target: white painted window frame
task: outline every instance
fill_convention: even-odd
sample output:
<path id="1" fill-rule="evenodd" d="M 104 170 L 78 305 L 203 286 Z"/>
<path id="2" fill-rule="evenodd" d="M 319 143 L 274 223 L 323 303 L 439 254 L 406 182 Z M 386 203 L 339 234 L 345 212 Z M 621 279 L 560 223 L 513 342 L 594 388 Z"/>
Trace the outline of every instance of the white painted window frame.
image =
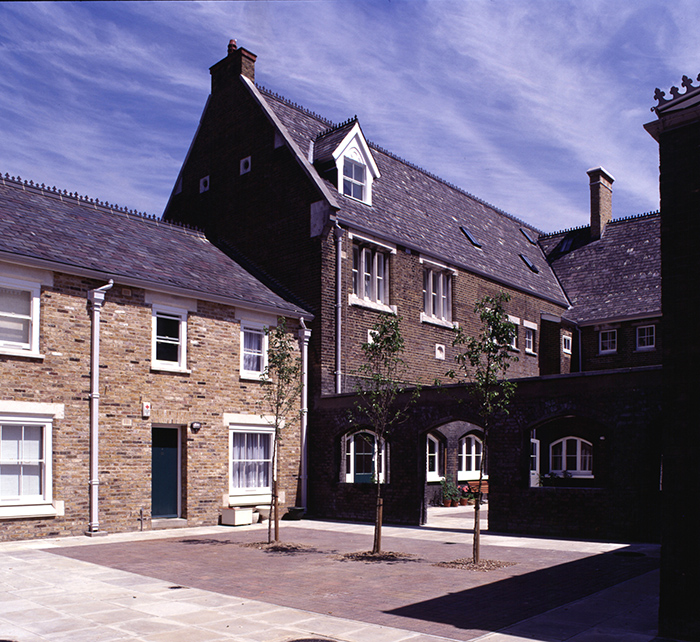
<path id="1" fill-rule="evenodd" d="M 40 303 L 41 285 L 35 282 L 12 278 L 0 277 L 0 288 L 4 288 L 24 292 L 30 293 L 30 308 L 28 336 L 28 342 L 0 341 L 0 354 L 28 356 L 40 358 L 42 356 L 39 351 L 40 313 Z M 8 313 L 6 318 L 11 318 L 15 316 Z"/>
<path id="2" fill-rule="evenodd" d="M 479 479 L 480 473 L 479 466 L 477 466 L 477 457 L 485 458 L 485 450 L 483 446 L 483 441 L 477 434 L 471 433 L 462 437 L 458 443 L 458 481 L 475 481 Z M 483 479 L 487 481 L 488 477 L 486 463 L 484 460 L 484 472 Z M 481 453 L 476 453 L 476 443 L 480 444 L 481 448 Z M 471 466 L 471 471 L 467 466 L 468 461 Z"/>
<path id="3" fill-rule="evenodd" d="M 243 379 L 256 380 L 260 380 L 268 364 L 268 336 L 266 330 L 268 326 L 262 323 L 245 320 L 242 320 L 240 326 L 240 377 Z M 262 355 L 260 371 L 246 369 L 245 364 L 245 333 L 252 333 L 261 335 Z"/>
<path id="4" fill-rule="evenodd" d="M 345 459 L 346 463 L 345 470 L 345 479 L 346 483 L 365 483 L 355 481 L 355 437 L 364 434 L 370 434 L 373 438 L 373 467 L 374 471 L 379 470 L 378 477 L 379 483 L 384 483 L 386 478 L 386 442 L 378 438 L 375 432 L 368 429 L 361 429 L 345 435 Z"/>
<path id="5" fill-rule="evenodd" d="M 152 331 L 151 370 L 179 372 L 190 372 L 187 368 L 187 331 L 188 311 L 183 308 L 153 304 L 152 307 Z M 157 346 L 158 342 L 157 323 L 159 317 L 179 320 L 178 352 L 178 357 L 177 361 L 158 360 L 157 355 Z"/>
<path id="6" fill-rule="evenodd" d="M 573 435 L 569 435 L 551 443 L 549 447 L 549 471 L 558 475 L 563 475 L 565 472 L 573 478 L 593 478 L 593 446 L 591 442 Z M 571 469 L 567 468 L 567 442 L 574 441 L 576 444 L 576 469 Z M 554 461 L 555 457 L 554 450 L 557 445 L 561 445 L 562 450 L 561 457 L 562 467 L 554 467 Z M 591 464 L 590 469 L 583 469 L 584 454 L 583 453 L 584 445 L 590 449 L 590 458 Z"/>
<path id="7" fill-rule="evenodd" d="M 444 475 L 442 469 L 442 446 L 439 439 L 429 433 L 426 437 L 426 482 L 439 482 Z"/>
<path id="8" fill-rule="evenodd" d="M 64 418 L 64 404 L 57 404 L 36 402 L 0 401 L 0 425 L 20 426 L 25 425 L 42 426 L 42 452 L 40 458 L 43 462 L 42 475 L 42 493 L 38 495 L 4 498 L 0 497 L 0 519 L 15 519 L 37 517 L 56 517 L 64 514 L 64 501 L 54 501 L 53 494 L 53 475 L 52 471 L 53 451 L 52 443 L 53 423 L 56 419 Z"/>
<path id="9" fill-rule="evenodd" d="M 649 325 L 638 326 L 635 331 L 636 341 L 636 351 L 652 351 L 656 349 L 656 326 L 653 324 L 647 324 Z M 651 343 L 646 345 L 640 345 L 640 339 L 643 338 L 640 333 L 640 332 L 644 330 L 651 330 Z M 649 337 L 643 337 L 646 339 Z"/>
<path id="10" fill-rule="evenodd" d="M 389 305 L 390 273 L 390 249 L 372 242 L 364 242 L 360 239 L 353 242 L 352 251 L 352 286 L 353 290 L 349 298 L 350 305 L 356 305 L 396 314 L 396 307 Z M 378 295 L 380 289 L 382 294 Z"/>
<path id="11" fill-rule="evenodd" d="M 605 329 L 599 330 L 599 354 L 613 354 L 617 352 L 617 348 L 618 336 L 617 329 L 613 328 L 614 329 Z M 608 347 L 604 349 L 603 347 L 604 343 L 609 344 L 611 337 L 614 344 L 612 348 Z M 604 339 L 604 334 L 608 338 Z"/>

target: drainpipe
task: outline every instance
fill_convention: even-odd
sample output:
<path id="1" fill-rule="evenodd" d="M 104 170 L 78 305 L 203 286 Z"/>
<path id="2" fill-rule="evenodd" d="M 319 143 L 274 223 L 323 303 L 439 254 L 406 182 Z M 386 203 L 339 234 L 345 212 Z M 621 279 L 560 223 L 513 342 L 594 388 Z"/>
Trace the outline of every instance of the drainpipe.
<path id="1" fill-rule="evenodd" d="M 336 341 L 335 372 L 335 390 L 336 394 L 342 394 L 342 367 L 341 344 L 342 322 L 342 259 L 341 255 L 342 251 L 342 230 L 336 220 L 334 230 L 336 249 L 336 294 L 335 335 Z"/>
<path id="2" fill-rule="evenodd" d="M 308 415 L 308 347 L 311 334 L 311 330 L 305 326 L 303 316 L 300 320 L 301 327 L 298 334 L 300 340 L 301 354 L 301 374 L 302 380 L 301 397 L 300 420 L 301 446 L 301 501 L 300 505 L 306 510 L 307 506 L 308 468 L 307 437 Z"/>
<path id="3" fill-rule="evenodd" d="M 99 478 L 98 474 L 99 450 L 99 352 L 100 326 L 100 312 L 105 298 L 105 294 L 113 285 L 114 281 L 110 279 L 107 284 L 88 292 L 88 299 L 92 316 L 91 323 L 91 375 L 90 404 L 90 464 L 89 495 L 89 523 L 87 535 L 97 534 L 99 530 L 98 505 L 98 494 Z"/>

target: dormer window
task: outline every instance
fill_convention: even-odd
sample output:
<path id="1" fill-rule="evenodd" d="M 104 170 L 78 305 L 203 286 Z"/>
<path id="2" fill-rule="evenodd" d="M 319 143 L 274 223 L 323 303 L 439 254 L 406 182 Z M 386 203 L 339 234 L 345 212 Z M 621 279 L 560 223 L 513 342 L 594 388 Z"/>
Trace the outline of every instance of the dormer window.
<path id="1" fill-rule="evenodd" d="M 366 169 L 364 165 L 345 157 L 343 164 L 343 194 L 364 202 Z"/>
<path id="2" fill-rule="evenodd" d="M 333 181 L 337 186 L 339 194 L 371 206 L 373 182 L 381 176 L 372 152 L 363 134 L 357 119 L 354 118 L 338 126 L 321 133 L 315 140 L 311 152 L 314 164 L 323 177 Z"/>

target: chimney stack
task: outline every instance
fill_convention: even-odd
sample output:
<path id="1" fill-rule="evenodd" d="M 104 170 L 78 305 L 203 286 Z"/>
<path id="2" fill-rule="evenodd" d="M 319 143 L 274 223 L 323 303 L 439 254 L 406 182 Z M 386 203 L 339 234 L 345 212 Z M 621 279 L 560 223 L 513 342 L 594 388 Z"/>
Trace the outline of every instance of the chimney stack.
<path id="1" fill-rule="evenodd" d="M 257 56 L 244 48 L 238 48 L 236 40 L 231 39 L 228 45 L 226 57 L 211 67 L 210 71 L 212 78 L 212 93 L 219 88 L 219 85 L 230 80 L 231 77 L 237 78 L 242 74 L 254 82 L 255 80 L 255 64 Z"/>
<path id="2" fill-rule="evenodd" d="M 591 238 L 594 240 L 600 239 L 604 233 L 605 227 L 612 217 L 612 184 L 615 180 L 603 167 L 598 167 L 587 170 L 590 180 L 590 214 Z"/>

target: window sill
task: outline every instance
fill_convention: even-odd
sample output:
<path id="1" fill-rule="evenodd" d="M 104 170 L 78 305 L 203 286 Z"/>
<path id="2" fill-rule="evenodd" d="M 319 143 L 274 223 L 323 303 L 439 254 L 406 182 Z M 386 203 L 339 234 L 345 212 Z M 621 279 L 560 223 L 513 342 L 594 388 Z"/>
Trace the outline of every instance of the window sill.
<path id="1" fill-rule="evenodd" d="M 449 329 L 453 329 L 458 327 L 458 323 L 450 321 L 427 315 L 423 312 L 421 312 L 420 317 L 420 322 L 445 328 Z"/>
<path id="2" fill-rule="evenodd" d="M 360 298 L 353 294 L 349 294 L 349 305 L 354 306 L 363 307 L 377 311 L 397 315 L 397 306 L 393 305 L 388 305 Z"/>
<path id="3" fill-rule="evenodd" d="M 457 480 L 462 482 L 467 481 L 474 481 L 479 482 L 479 476 L 478 472 L 476 473 L 467 473 L 461 472 L 463 473 L 458 473 Z M 481 481 L 488 481 L 488 475 L 484 474 Z"/>
<path id="4" fill-rule="evenodd" d="M 656 349 L 655 345 L 651 347 L 641 347 L 636 348 L 634 352 L 654 352 Z"/>
<path id="5" fill-rule="evenodd" d="M 607 351 L 599 351 L 598 356 L 600 356 L 613 355 L 617 353 L 617 350 L 609 350 Z"/>
<path id="6" fill-rule="evenodd" d="M 43 517 L 58 517 L 64 515 L 64 501 L 55 501 L 49 504 L 0 506 L 0 519 L 42 518 Z"/>
<path id="7" fill-rule="evenodd" d="M 537 353 L 533 351 L 529 350 L 526 349 L 525 352 L 526 355 L 535 356 L 536 358 L 537 354 Z"/>
<path id="8" fill-rule="evenodd" d="M 41 360 L 45 360 L 45 355 L 38 352 L 28 350 L 24 349 L 15 349 L 7 347 L 0 346 L 0 355 L 15 356 L 23 357 L 31 359 Z"/>
<path id="9" fill-rule="evenodd" d="M 255 381 L 260 382 L 262 377 L 262 373 L 258 372 L 245 371 L 240 373 L 240 379 L 242 380 L 251 381 Z"/>
<path id="10" fill-rule="evenodd" d="M 441 482 L 441 481 L 444 477 L 444 475 L 438 475 L 434 473 L 428 473 L 426 477 L 426 482 L 429 483 L 436 483 Z"/>
<path id="11" fill-rule="evenodd" d="M 226 508 L 242 506 L 246 506 L 269 505 L 272 501 L 271 491 L 268 489 L 263 489 L 262 492 L 257 493 L 252 491 L 247 492 L 243 490 L 240 494 L 228 494 L 228 506 L 225 506 Z"/>
<path id="12" fill-rule="evenodd" d="M 192 370 L 188 369 L 161 363 L 155 363 L 151 365 L 151 372 L 166 372 L 180 374 L 191 374 Z"/>

